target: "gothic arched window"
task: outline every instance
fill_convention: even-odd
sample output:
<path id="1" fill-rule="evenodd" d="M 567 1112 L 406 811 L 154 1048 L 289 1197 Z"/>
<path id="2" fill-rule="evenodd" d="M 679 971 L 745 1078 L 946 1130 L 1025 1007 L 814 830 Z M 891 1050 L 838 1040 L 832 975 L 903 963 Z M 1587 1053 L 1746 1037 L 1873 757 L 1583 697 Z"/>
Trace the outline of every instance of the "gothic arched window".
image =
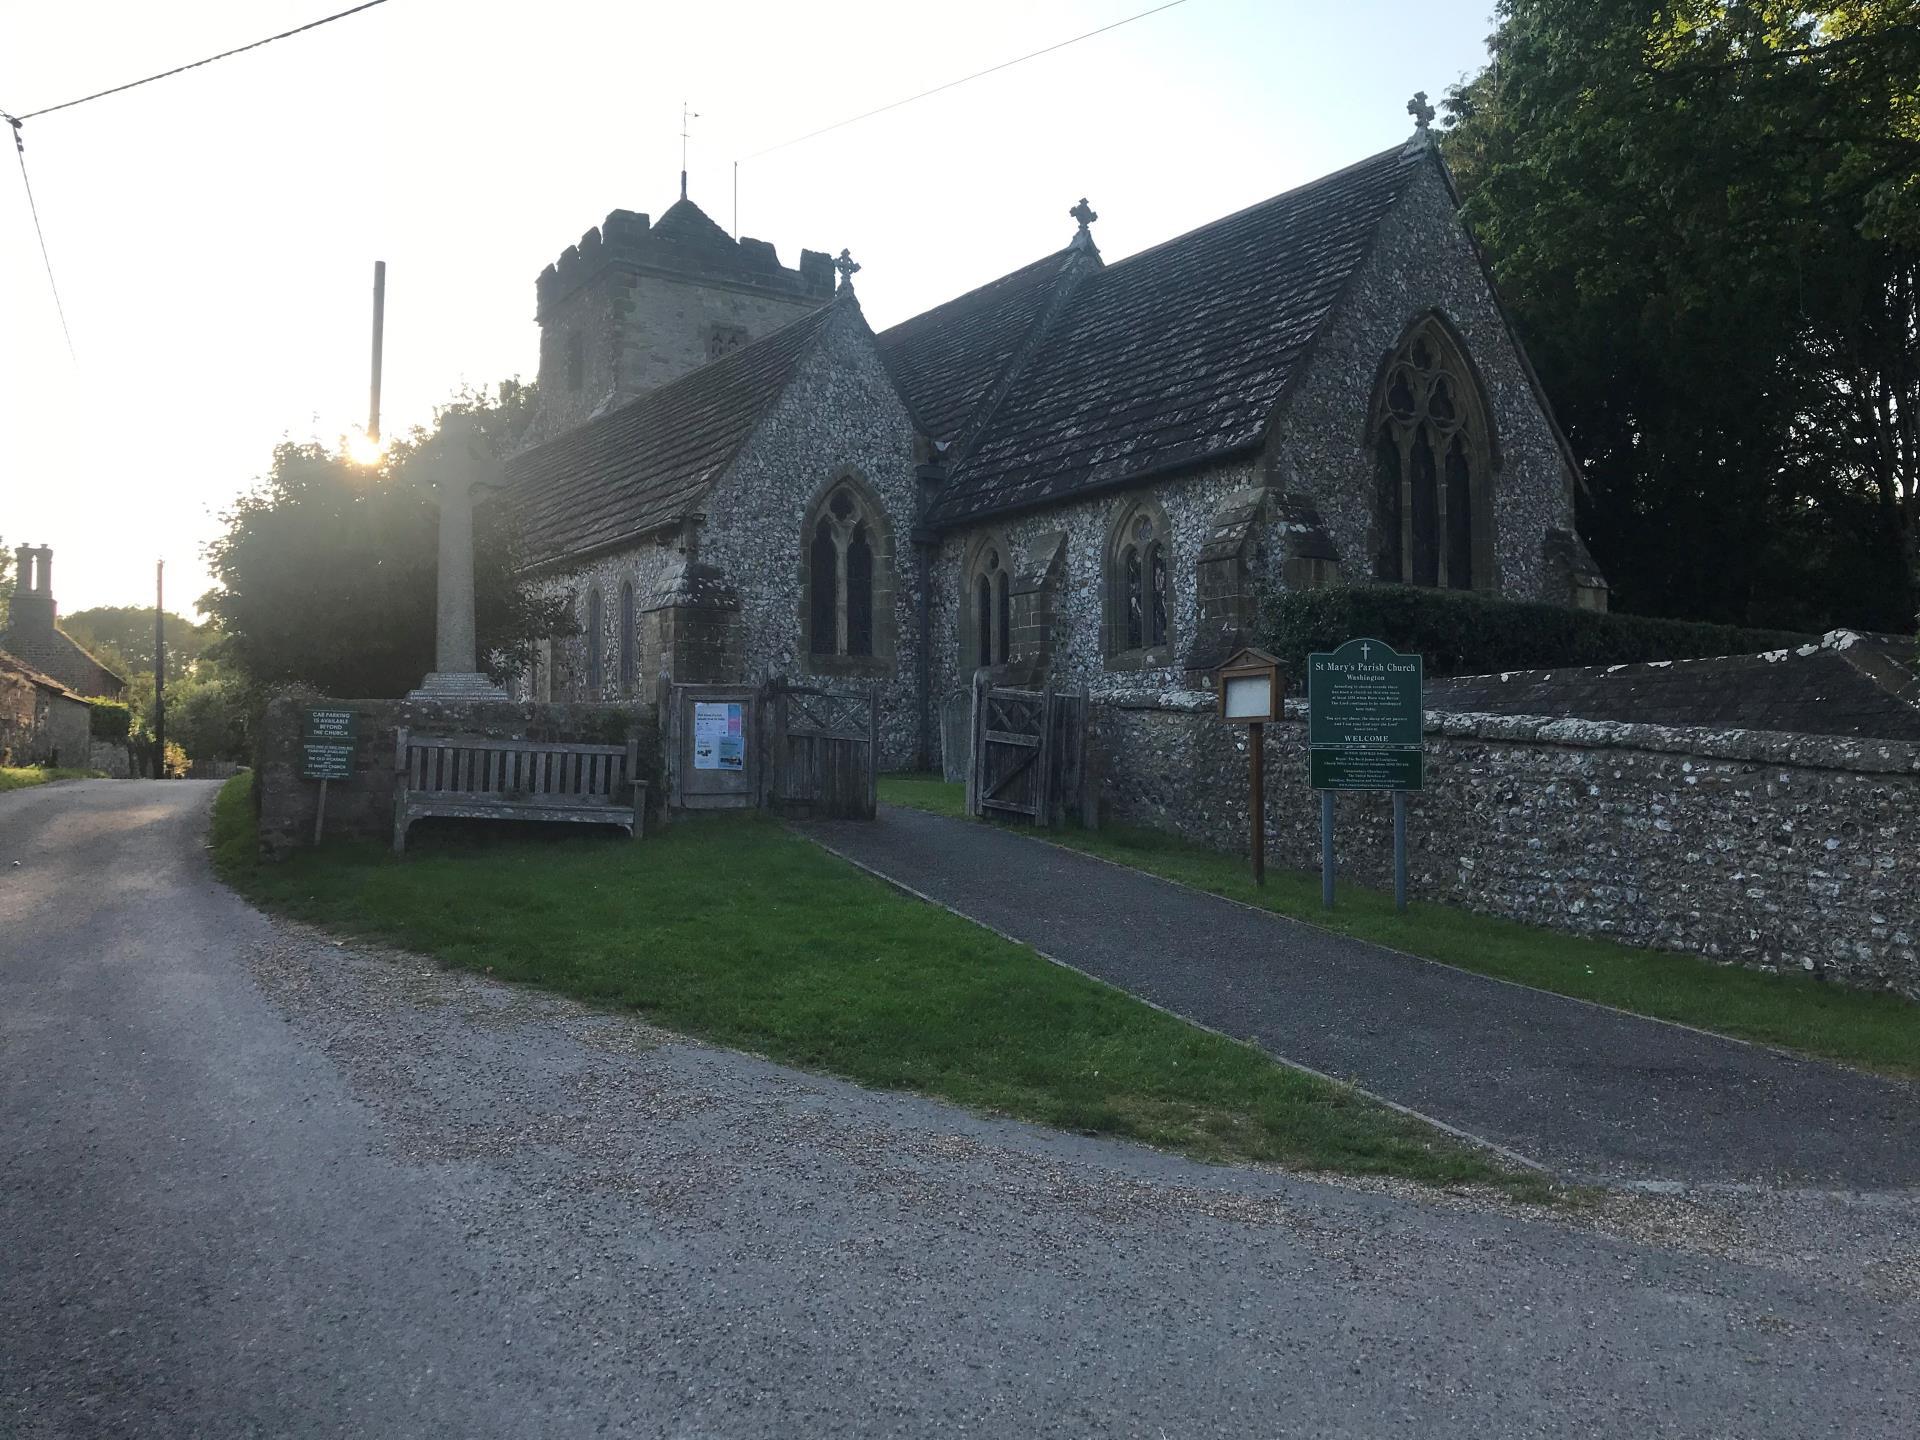
<path id="1" fill-rule="evenodd" d="M 586 682 L 590 700 L 602 698 L 604 671 L 603 603 L 600 589 L 596 586 L 589 592 L 584 640 L 586 648 Z"/>
<path id="2" fill-rule="evenodd" d="M 1006 664 L 1012 659 L 1011 592 L 1012 553 L 1002 537 L 995 535 L 977 543 L 967 571 L 967 622 L 962 634 L 967 663 L 977 667 Z"/>
<path id="3" fill-rule="evenodd" d="M 1170 538 L 1164 516 L 1152 502 L 1138 502 L 1123 509 L 1112 531 L 1107 564 L 1107 649 L 1110 656 L 1138 654 L 1143 663 L 1169 663 L 1172 606 Z"/>
<path id="4" fill-rule="evenodd" d="M 846 474 L 834 482 L 811 510 L 802 535 L 805 549 L 804 649 L 817 660 L 835 657 L 851 661 L 869 661 L 891 657 L 890 544 L 884 514 L 856 478 Z"/>
<path id="5" fill-rule="evenodd" d="M 1384 365 L 1373 405 L 1370 433 L 1375 462 L 1375 577 L 1424 586 L 1468 589 L 1493 585 L 1493 520 L 1490 495 L 1493 439 L 1483 396 L 1462 348 L 1439 316 L 1427 316 L 1415 324 Z"/>
<path id="6" fill-rule="evenodd" d="M 637 667 L 637 646 L 635 600 L 633 584 L 630 579 L 622 584 L 619 623 L 619 685 L 623 698 L 631 698 L 635 691 Z"/>

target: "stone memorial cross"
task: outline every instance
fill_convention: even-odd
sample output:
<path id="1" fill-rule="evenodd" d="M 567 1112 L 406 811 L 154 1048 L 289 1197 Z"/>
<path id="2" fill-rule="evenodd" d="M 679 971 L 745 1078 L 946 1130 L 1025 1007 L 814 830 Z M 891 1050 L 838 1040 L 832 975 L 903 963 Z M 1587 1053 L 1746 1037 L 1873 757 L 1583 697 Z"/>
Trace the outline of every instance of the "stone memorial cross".
<path id="1" fill-rule="evenodd" d="M 440 501 L 435 668 L 407 698 L 415 700 L 462 701 L 503 701 L 509 697 L 478 668 L 473 553 L 473 489 L 497 483 L 498 467 L 474 417 L 457 413 L 445 418 L 436 442 L 435 479 Z"/>

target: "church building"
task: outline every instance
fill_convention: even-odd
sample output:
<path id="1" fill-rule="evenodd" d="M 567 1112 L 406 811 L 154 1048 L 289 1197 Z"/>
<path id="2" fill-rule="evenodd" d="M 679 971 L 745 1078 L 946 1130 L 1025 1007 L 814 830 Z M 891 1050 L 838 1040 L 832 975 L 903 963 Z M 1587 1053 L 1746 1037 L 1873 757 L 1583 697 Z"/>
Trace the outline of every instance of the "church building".
<path id="1" fill-rule="evenodd" d="M 1103 262 L 1084 199 L 1062 249 L 884 332 L 872 332 L 854 295 L 855 262 L 808 250 L 790 270 L 764 241 L 731 238 L 684 196 L 657 220 L 618 210 L 538 278 L 539 404 L 531 447 L 509 460 L 502 499 L 540 582 L 571 599 L 583 633 L 547 646 L 521 693 L 551 699 L 651 699 L 658 683 L 826 682 L 880 687 L 884 767 L 938 764 L 937 707 L 980 669 L 1102 694 L 1187 687 L 1239 645 L 1258 642 L 1263 602 L 1290 589 L 1396 582 L 1603 608 L 1607 589 L 1574 529 L 1575 464 L 1472 240 L 1424 116 L 1411 141 L 1116 263 Z"/>

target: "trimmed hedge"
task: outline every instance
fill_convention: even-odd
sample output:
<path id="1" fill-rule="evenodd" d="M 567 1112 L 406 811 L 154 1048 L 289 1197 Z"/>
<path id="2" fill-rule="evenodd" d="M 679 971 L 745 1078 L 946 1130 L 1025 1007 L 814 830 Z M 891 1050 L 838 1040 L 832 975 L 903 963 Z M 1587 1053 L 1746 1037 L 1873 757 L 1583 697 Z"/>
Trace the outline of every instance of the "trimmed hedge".
<path id="1" fill-rule="evenodd" d="M 130 707 L 124 703 L 107 699 L 95 698 L 88 701 L 90 711 L 89 718 L 90 733 L 93 738 L 104 740 L 126 740 L 131 731 L 132 713 Z"/>
<path id="2" fill-rule="evenodd" d="M 1280 658 L 1291 678 L 1303 682 L 1309 652 L 1331 650 L 1348 639 L 1365 636 L 1386 642 L 1397 650 L 1422 654 L 1428 677 L 1629 663 L 1751 653 L 1806 644 L 1815 636 L 1605 612 L 1408 586 L 1364 585 L 1288 593 L 1275 599 L 1263 620 L 1264 646 Z"/>

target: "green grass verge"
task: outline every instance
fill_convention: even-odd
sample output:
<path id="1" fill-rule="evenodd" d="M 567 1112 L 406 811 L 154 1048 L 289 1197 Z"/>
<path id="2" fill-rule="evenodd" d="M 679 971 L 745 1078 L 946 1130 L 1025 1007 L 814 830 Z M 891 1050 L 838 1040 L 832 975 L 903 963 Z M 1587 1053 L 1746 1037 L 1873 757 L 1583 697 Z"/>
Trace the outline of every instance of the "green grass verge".
<path id="1" fill-rule="evenodd" d="M 104 778 L 104 772 L 89 769 L 75 768 L 0 767 L 0 792 L 9 791 L 61 780 Z"/>
<path id="2" fill-rule="evenodd" d="M 636 844 L 622 839 L 436 835 L 422 830 L 402 862 L 375 843 L 334 844 L 272 864 L 256 854 L 249 774 L 225 784 L 213 811 L 214 862 L 223 879 L 263 906 L 346 933 L 381 939 L 458 966 L 639 1012 L 668 1028 L 877 1087 L 913 1091 L 1064 1129 L 1124 1137 L 1214 1161 L 1270 1162 L 1306 1169 L 1402 1176 L 1438 1185 L 1485 1183 L 1533 1200 L 1557 1194 L 1549 1184 L 1340 1086 L 1277 1065 L 1254 1049 L 1189 1025 L 937 908 L 910 899 L 758 815 L 690 817 Z"/>
<path id="3" fill-rule="evenodd" d="M 1680 954 L 1573 936 L 1438 903 L 1411 902 L 1405 916 L 1395 912 L 1390 894 L 1342 882 L 1333 912 L 1321 909 L 1318 873 L 1271 870 L 1264 888 L 1253 885 L 1244 859 L 1202 848 L 1158 831 L 1134 827 L 1107 827 L 1093 833 L 1070 827 L 1047 832 L 1048 840 L 1326 928 L 1477 972 L 1651 1016 L 1899 1075 L 1920 1076 L 1920 1008 L 1895 996 L 1851 990 L 1798 975 L 1768 975 Z M 959 815 L 964 789 L 929 776 L 886 776 L 878 784 L 881 801 Z"/>

